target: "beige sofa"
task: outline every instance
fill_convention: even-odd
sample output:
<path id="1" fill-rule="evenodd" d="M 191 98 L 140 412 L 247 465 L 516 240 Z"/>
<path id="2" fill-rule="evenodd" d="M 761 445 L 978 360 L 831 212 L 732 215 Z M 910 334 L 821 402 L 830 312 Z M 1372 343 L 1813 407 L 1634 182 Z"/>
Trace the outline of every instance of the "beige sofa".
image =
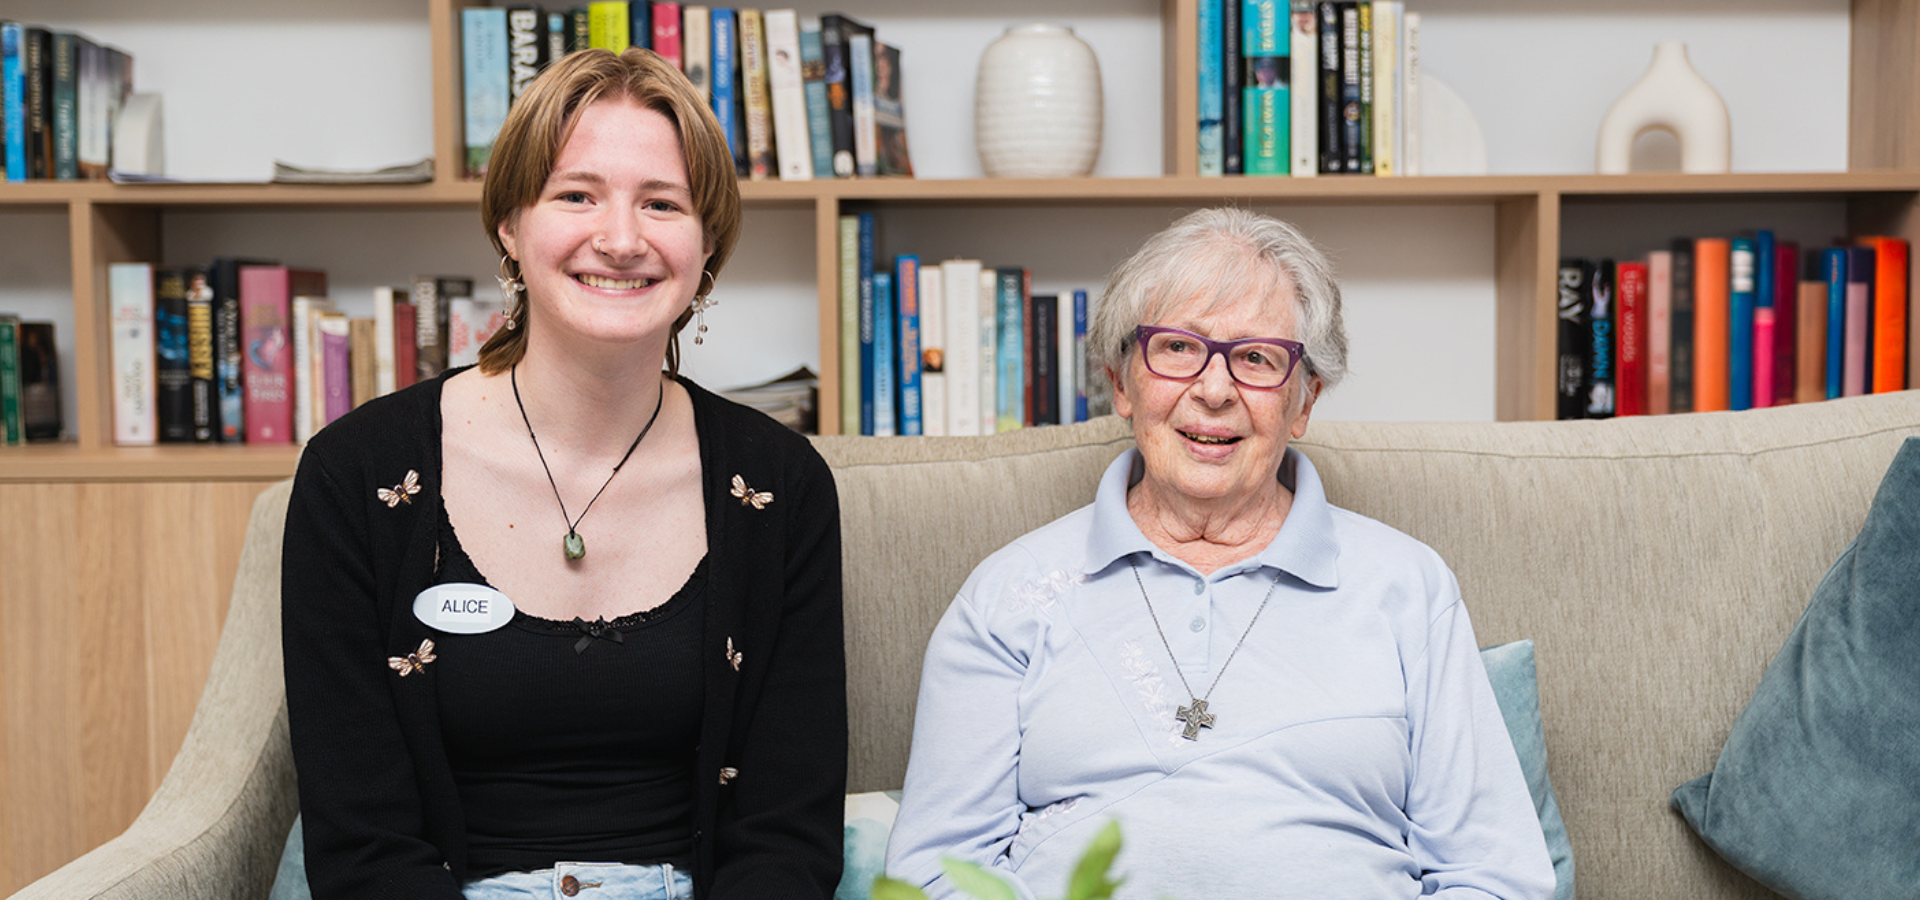
<path id="1" fill-rule="evenodd" d="M 1920 434 L 1920 391 L 1763 411 L 1576 423 L 1381 424 L 1316 422 L 1300 445 L 1317 464 L 1333 502 L 1386 521 L 1433 545 L 1455 568 L 1483 645 L 1530 637 L 1536 642 L 1551 774 L 1573 842 L 1581 898 L 1695 899 L 1773 896 L 1716 858 L 1667 806 L 1670 789 L 1709 770 L 1733 721 L 1819 579 L 1862 523 L 1873 492 L 1903 437 Z M 1109 420 L 970 439 L 820 439 L 817 444 L 836 470 L 843 510 L 853 791 L 898 787 L 904 770 L 921 654 L 932 626 L 973 564 L 1007 540 L 1089 501 L 1102 468 L 1130 442 L 1126 422 Z M 277 564 L 287 487 L 263 493 L 256 507 L 213 672 L 181 754 L 143 815 L 124 835 L 24 890 L 22 898 L 262 898 L 296 806 L 279 671 Z"/>

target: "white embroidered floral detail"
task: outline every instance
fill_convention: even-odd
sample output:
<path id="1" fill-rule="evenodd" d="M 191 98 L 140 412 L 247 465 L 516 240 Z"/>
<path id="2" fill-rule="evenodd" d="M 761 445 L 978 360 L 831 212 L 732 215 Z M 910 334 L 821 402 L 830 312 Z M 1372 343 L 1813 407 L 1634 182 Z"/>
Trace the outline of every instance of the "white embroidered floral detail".
<path id="1" fill-rule="evenodd" d="M 1007 603 L 1010 609 L 1016 612 L 1024 612 L 1049 609 L 1058 596 L 1086 578 L 1082 573 L 1064 570 L 1057 570 L 1017 585 L 1010 590 Z"/>
<path id="2" fill-rule="evenodd" d="M 1022 814 L 1021 821 L 1016 831 L 1016 837 L 1048 818 L 1075 809 L 1083 795 L 1075 795 L 1056 802 L 1040 809 L 1027 811 Z"/>
<path id="3" fill-rule="evenodd" d="M 1181 745 L 1181 724 L 1175 717 L 1175 705 L 1178 701 L 1161 677 L 1157 662 L 1151 658 L 1138 641 L 1126 640 L 1119 645 L 1120 659 L 1148 714 L 1153 720 L 1167 723 L 1166 736 L 1170 744 L 1177 747 Z"/>

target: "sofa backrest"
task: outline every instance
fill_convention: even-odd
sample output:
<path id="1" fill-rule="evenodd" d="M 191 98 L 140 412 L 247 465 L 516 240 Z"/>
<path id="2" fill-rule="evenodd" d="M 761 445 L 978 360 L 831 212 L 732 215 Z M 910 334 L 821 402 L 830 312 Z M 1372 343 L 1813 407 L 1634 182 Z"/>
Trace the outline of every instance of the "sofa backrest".
<path id="1" fill-rule="evenodd" d="M 1710 770 L 1728 730 L 1823 574 L 1856 532 L 1899 442 L 1920 432 L 1920 391 L 1744 413 L 1640 418 L 1605 422 L 1414 424 L 1316 422 L 1298 445 L 1314 460 L 1333 503 L 1382 520 L 1432 545 L 1457 573 L 1482 646 L 1528 637 L 1536 642 L 1551 777 L 1572 839 L 1582 898 L 1732 898 L 1773 896 L 1716 857 L 1667 805 L 1671 789 Z M 850 790 L 896 788 L 902 783 L 924 646 L 932 628 L 973 565 L 1012 538 L 1087 503 L 1106 464 L 1132 441 L 1126 422 L 1111 419 L 972 439 L 819 438 L 815 443 L 835 469 L 843 516 L 851 744 Z"/>

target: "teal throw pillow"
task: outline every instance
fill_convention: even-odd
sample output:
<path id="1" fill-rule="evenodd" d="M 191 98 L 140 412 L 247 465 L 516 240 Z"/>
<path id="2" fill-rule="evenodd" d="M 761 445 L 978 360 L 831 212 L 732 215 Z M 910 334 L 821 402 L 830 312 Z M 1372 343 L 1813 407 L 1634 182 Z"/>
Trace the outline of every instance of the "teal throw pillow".
<path id="1" fill-rule="evenodd" d="M 269 900 L 312 900 L 304 865 L 304 852 L 303 835 L 300 818 L 296 817 L 289 834 L 269 896 Z"/>
<path id="2" fill-rule="evenodd" d="M 1530 639 L 1481 649 L 1481 657 L 1529 788 L 1554 868 L 1556 880 L 1555 900 L 1571 900 L 1574 896 L 1574 867 L 1570 840 L 1548 774 L 1543 727 L 1541 718 L 1533 644 Z"/>
<path id="3" fill-rule="evenodd" d="M 1920 882 L 1920 562 L 1920 438 L 1909 438 L 1901 446 L 1873 501 L 1861 531 L 1814 590 L 1808 606 L 1764 674 L 1752 700 L 1736 720 L 1712 772 L 1677 788 L 1671 801 L 1703 839 L 1732 864 L 1774 890 L 1802 900 L 1913 898 Z M 1809 478 L 1803 489 L 1820 490 L 1817 479 Z"/>

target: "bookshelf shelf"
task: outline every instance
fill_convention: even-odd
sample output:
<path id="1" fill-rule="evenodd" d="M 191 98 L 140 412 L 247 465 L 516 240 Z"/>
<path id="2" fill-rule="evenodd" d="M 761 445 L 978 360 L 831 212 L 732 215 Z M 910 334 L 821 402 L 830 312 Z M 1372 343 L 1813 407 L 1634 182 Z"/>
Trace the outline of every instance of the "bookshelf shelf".
<path id="1" fill-rule="evenodd" d="M 274 480 L 292 476 L 299 451 L 289 447 L 248 447 L 244 445 L 190 445 L 85 449 L 71 442 L 0 449 L 0 484 L 17 483 L 195 481 L 241 481 Z"/>

